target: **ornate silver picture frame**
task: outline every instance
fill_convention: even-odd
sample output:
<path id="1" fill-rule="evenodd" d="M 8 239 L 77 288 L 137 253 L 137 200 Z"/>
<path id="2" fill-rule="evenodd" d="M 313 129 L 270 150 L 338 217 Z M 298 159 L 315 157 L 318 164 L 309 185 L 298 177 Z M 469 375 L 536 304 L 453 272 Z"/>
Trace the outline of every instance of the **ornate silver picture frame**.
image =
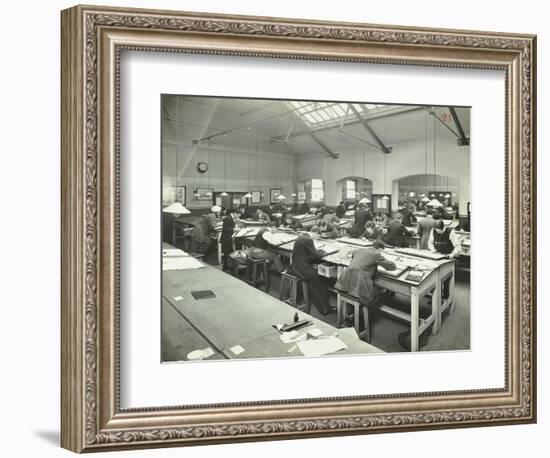
<path id="1" fill-rule="evenodd" d="M 76 452 L 86 452 L 151 447 L 416 430 L 534 422 L 536 418 L 536 89 L 536 36 L 528 35 L 359 24 L 86 6 L 78 6 L 62 11 L 62 306 L 62 403 L 61 446 Z M 489 70 L 505 72 L 505 186 L 506 214 L 503 220 L 505 235 L 505 338 L 504 387 L 462 391 L 355 396 L 242 403 L 124 409 L 120 405 L 120 255 L 119 248 L 120 226 L 120 56 L 126 50 L 141 52 L 209 54 L 235 56 L 294 59 Z"/>

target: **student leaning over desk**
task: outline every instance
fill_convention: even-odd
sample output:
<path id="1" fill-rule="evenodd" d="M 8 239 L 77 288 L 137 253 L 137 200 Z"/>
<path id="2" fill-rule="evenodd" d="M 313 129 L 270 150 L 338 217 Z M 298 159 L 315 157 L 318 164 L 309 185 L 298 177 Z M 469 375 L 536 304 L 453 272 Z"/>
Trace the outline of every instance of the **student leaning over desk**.
<path id="1" fill-rule="evenodd" d="M 455 232 L 451 227 L 445 227 L 443 220 L 437 220 L 434 227 L 430 233 L 428 244 L 428 249 L 433 252 L 438 252 L 449 256 L 450 257 L 457 257 L 461 252 L 461 245 Z"/>

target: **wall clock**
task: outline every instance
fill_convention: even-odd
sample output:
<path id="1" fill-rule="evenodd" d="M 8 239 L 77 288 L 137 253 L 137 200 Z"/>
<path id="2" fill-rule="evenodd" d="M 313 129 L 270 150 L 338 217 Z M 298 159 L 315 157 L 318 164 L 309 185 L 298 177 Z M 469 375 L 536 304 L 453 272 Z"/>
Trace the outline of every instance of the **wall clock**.
<path id="1" fill-rule="evenodd" d="M 197 164 L 197 168 L 198 172 L 203 173 L 205 173 L 208 169 L 208 164 L 205 162 L 200 162 Z"/>

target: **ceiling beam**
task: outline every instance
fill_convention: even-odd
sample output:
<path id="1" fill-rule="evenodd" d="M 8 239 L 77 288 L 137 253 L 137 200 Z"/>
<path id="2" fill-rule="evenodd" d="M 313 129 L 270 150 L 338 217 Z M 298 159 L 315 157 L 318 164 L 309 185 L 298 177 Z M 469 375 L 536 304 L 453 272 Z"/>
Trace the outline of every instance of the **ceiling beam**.
<path id="1" fill-rule="evenodd" d="M 469 145 L 469 140 L 466 136 L 464 132 L 463 128 L 454 107 L 449 107 L 450 112 L 456 127 L 459 133 L 459 146 L 464 146 Z"/>
<path id="2" fill-rule="evenodd" d="M 362 116 L 355 107 L 351 104 L 348 105 L 355 116 L 367 131 L 372 137 L 378 145 L 382 152 L 388 154 L 392 152 L 392 149 L 386 146 L 370 126 L 366 120 Z"/>
<path id="3" fill-rule="evenodd" d="M 403 114 L 424 109 L 422 106 L 406 106 L 404 107 L 400 107 L 390 111 L 384 111 L 368 115 L 365 119 L 370 120 L 379 119 Z M 342 129 L 345 126 L 349 126 L 361 123 L 353 116 L 350 121 L 347 116 L 340 125 L 331 125 L 315 129 L 314 132 L 316 133 L 336 128 Z M 289 138 L 299 137 L 307 134 L 307 132 L 303 130 L 297 130 L 291 134 Z M 284 138 L 283 136 L 275 136 L 272 140 L 280 140 Z"/>
<path id="4" fill-rule="evenodd" d="M 300 126 L 305 133 L 330 156 L 335 159 L 336 159 L 340 156 L 331 150 L 325 143 L 321 141 L 303 120 L 293 112 L 288 112 L 288 115 L 294 120 L 296 124 L 300 125 Z"/>

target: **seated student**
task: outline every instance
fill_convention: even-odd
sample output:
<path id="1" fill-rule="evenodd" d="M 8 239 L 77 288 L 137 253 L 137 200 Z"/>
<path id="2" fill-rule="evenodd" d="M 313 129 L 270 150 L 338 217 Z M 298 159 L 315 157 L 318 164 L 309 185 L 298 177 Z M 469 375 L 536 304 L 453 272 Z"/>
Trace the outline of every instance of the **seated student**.
<path id="1" fill-rule="evenodd" d="M 374 221 L 377 225 L 386 227 L 389 223 L 389 219 L 387 215 L 385 213 L 377 212 L 375 216 L 374 217 Z"/>
<path id="2" fill-rule="evenodd" d="M 461 252 L 461 246 L 455 231 L 449 227 L 445 227 L 443 220 L 438 220 L 430 233 L 428 241 L 428 249 L 433 252 L 438 252 L 449 256 L 450 257 L 457 257 Z"/>
<path id="3" fill-rule="evenodd" d="M 408 230 L 405 227 L 402 223 L 402 215 L 397 212 L 393 219 L 390 223 L 388 227 L 388 231 L 385 237 L 385 240 L 387 244 L 397 247 L 404 247 L 408 246 L 408 237 L 412 237 L 412 233 Z"/>
<path id="4" fill-rule="evenodd" d="M 283 270 L 283 264 L 279 256 L 271 251 L 270 250 L 270 244 L 264 236 L 265 233 L 270 233 L 269 229 L 263 227 L 258 233 L 255 238 L 248 252 L 248 256 L 253 259 L 258 260 L 265 259 L 271 262 L 273 270 L 279 273 Z"/>
<path id="5" fill-rule="evenodd" d="M 435 225 L 436 221 L 433 217 L 433 213 L 434 213 L 432 209 L 428 209 L 426 217 L 419 220 L 418 225 L 418 230 L 417 234 L 420 238 L 420 249 L 428 250 L 428 242 L 431 232 Z"/>
<path id="6" fill-rule="evenodd" d="M 254 218 L 256 221 L 263 222 L 267 224 L 271 223 L 271 219 L 268 214 L 263 211 L 262 209 L 258 208 L 257 207 L 255 216 Z"/>
<path id="7" fill-rule="evenodd" d="M 318 234 L 328 238 L 334 238 L 339 237 L 340 233 L 336 225 L 331 224 L 327 224 L 325 221 L 321 220 L 318 224 L 313 226 L 309 231 L 313 233 L 318 233 Z"/>
<path id="8" fill-rule="evenodd" d="M 313 263 L 318 261 L 325 253 L 323 250 L 317 250 L 311 237 L 306 233 L 302 233 L 294 243 L 292 259 L 292 264 L 289 271 L 292 275 L 296 275 L 307 283 L 309 298 L 315 305 L 322 315 L 327 315 L 336 310 L 330 306 L 327 286 L 318 274 L 317 270 L 314 268 Z"/>
<path id="9" fill-rule="evenodd" d="M 304 230 L 302 225 L 298 220 L 294 219 L 292 214 L 288 213 L 290 214 L 285 215 L 281 222 L 281 223 L 280 227 L 284 229 L 288 229 L 296 231 L 300 230 Z"/>
<path id="10" fill-rule="evenodd" d="M 207 215 L 204 215 L 198 220 L 193 229 L 191 235 L 191 250 L 197 253 L 206 254 L 210 252 L 215 245 L 214 240 L 216 233 L 215 227 L 216 221 L 215 215 L 212 212 Z"/>
<path id="11" fill-rule="evenodd" d="M 382 298 L 388 291 L 374 284 L 377 271 L 377 267 L 381 266 L 388 270 L 395 270 L 396 266 L 394 262 L 383 258 L 382 251 L 385 246 L 384 242 L 376 239 L 370 247 L 362 248 L 357 249 L 354 253 L 349 267 L 342 272 L 335 285 L 336 289 L 359 299 L 361 303 L 370 307 L 375 307 L 379 305 Z"/>
<path id="12" fill-rule="evenodd" d="M 229 256 L 233 250 L 233 234 L 235 230 L 235 221 L 237 218 L 238 213 L 237 209 L 228 209 L 227 212 L 228 213 L 223 220 L 222 231 L 220 240 L 221 244 L 221 249 L 223 256 L 223 270 L 229 270 Z"/>
<path id="13" fill-rule="evenodd" d="M 345 216 L 346 210 L 345 206 L 343 201 L 341 201 L 337 208 L 336 207 L 335 213 L 338 218 L 341 218 Z"/>
<path id="14" fill-rule="evenodd" d="M 380 226 L 376 225 L 374 221 L 368 221 L 365 226 L 365 230 L 364 237 L 368 239 L 369 240 L 378 240 L 376 239 L 382 240 L 384 233 L 383 229 Z"/>
<path id="15" fill-rule="evenodd" d="M 341 222 L 340 221 L 340 220 L 332 210 L 326 210 L 323 216 L 323 221 L 328 224 L 332 224 Z"/>
<path id="16" fill-rule="evenodd" d="M 403 225 L 408 227 L 413 226 L 414 223 L 416 223 L 417 219 L 414 215 L 413 211 L 414 207 L 412 204 L 408 204 L 405 208 L 401 210 L 402 217 L 402 221 Z"/>
<path id="17" fill-rule="evenodd" d="M 309 213 L 310 209 L 310 205 L 306 202 L 305 202 L 301 205 L 300 209 L 299 214 L 305 214 Z"/>

